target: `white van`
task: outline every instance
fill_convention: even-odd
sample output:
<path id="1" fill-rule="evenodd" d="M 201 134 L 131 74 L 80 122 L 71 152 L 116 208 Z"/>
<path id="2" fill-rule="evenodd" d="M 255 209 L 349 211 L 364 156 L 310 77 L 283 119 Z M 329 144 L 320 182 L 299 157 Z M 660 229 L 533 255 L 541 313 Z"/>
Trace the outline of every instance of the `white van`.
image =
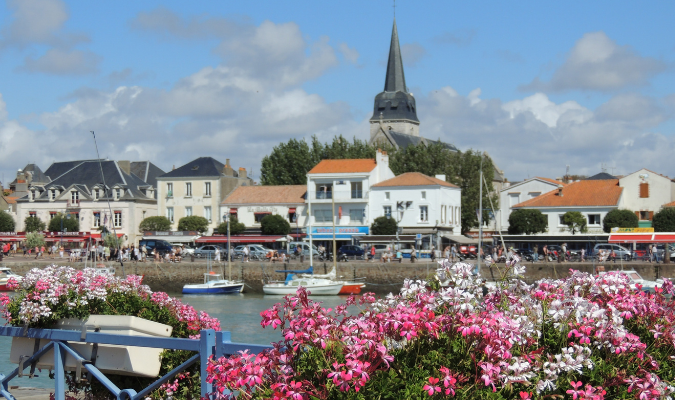
<path id="1" fill-rule="evenodd" d="M 291 253 L 295 252 L 296 247 L 298 247 L 302 249 L 302 254 L 306 256 L 310 255 L 309 254 L 309 243 L 307 242 L 292 242 L 289 244 Z M 312 245 L 312 253 L 314 257 L 318 256 L 319 253 L 317 247 L 314 245 Z"/>

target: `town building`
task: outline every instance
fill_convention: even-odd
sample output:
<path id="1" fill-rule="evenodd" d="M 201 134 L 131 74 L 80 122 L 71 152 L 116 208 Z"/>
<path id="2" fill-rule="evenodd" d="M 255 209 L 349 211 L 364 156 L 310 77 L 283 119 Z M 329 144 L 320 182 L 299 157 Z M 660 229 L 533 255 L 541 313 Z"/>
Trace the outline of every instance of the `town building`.
<path id="1" fill-rule="evenodd" d="M 393 178 L 394 174 L 389 167 L 389 159 L 386 152 L 378 150 L 375 159 L 357 159 L 323 160 L 308 172 L 307 179 L 308 227 L 308 232 L 314 241 L 323 241 L 327 243 L 333 239 L 333 225 L 335 225 L 335 238 L 343 243 L 355 240 L 362 236 L 369 234 L 369 225 L 373 218 L 369 205 L 369 196 L 372 185 Z"/>
<path id="2" fill-rule="evenodd" d="M 218 215 L 222 200 L 236 188 L 240 186 L 254 186 L 254 181 L 247 176 L 246 168 L 240 168 L 236 172 L 231 166 L 228 158 L 224 164 L 211 157 L 200 157 L 178 168 L 157 177 L 157 189 L 158 193 L 157 214 L 166 216 L 172 222 L 172 230 L 177 230 L 179 220 L 184 217 L 193 216 L 201 216 L 209 220 L 209 235 L 219 224 L 222 218 Z"/>
<path id="3" fill-rule="evenodd" d="M 675 200 L 675 184 L 672 179 L 644 168 L 619 178 L 619 184 L 623 189 L 622 203 L 620 204 L 620 208 L 633 211 L 638 217 L 640 227 L 652 227 L 653 215 L 657 212 L 665 205 Z"/>
<path id="4" fill-rule="evenodd" d="M 143 218 L 157 215 L 156 188 L 143 179 L 153 180 L 163 171 L 149 162 L 112 161 L 108 160 L 81 160 L 77 161 L 55 162 L 41 176 L 35 166 L 29 170 L 19 170 L 15 183 L 16 193 L 27 193 L 16 201 L 17 210 L 16 215 L 17 231 L 24 231 L 24 221 L 27 216 L 35 216 L 47 224 L 59 212 L 78 219 L 80 231 L 97 231 L 103 226 L 107 226 L 111 231 L 115 230 L 119 236 L 125 236 L 130 244 L 135 243 L 138 235 L 138 225 Z M 101 169 L 106 180 L 103 184 Z"/>
<path id="5" fill-rule="evenodd" d="M 563 182 L 548 178 L 540 177 L 534 177 L 521 182 L 513 183 L 499 192 L 499 202 L 500 208 L 497 212 L 497 217 L 498 225 L 495 230 L 502 231 L 507 231 L 509 226 L 509 218 L 514 206 L 526 201 L 547 193 L 553 190 L 557 190 L 559 186 L 567 186 Z"/>
<path id="6" fill-rule="evenodd" d="M 463 243 L 467 240 L 461 236 L 461 189 L 457 186 L 447 182 L 444 175 L 439 175 L 432 177 L 416 172 L 402 174 L 387 180 L 372 185 L 369 197 L 370 214 L 373 219 L 384 216 L 396 219 L 401 235 L 422 234 L 427 248 L 433 245 L 438 249 L 451 243 Z"/>

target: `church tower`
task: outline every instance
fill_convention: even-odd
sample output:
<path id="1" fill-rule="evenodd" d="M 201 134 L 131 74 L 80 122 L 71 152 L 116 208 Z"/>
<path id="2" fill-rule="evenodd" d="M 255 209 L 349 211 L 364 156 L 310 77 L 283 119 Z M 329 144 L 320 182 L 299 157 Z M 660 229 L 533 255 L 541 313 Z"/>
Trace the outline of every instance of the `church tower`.
<path id="1" fill-rule="evenodd" d="M 384 91 L 376 95 L 374 103 L 374 112 L 370 122 L 371 126 L 370 133 L 370 144 L 382 139 L 388 131 L 419 137 L 419 121 L 417 117 L 415 100 L 412 94 L 408 92 L 405 81 L 403 66 L 397 30 L 396 21 L 394 21 L 385 81 Z"/>

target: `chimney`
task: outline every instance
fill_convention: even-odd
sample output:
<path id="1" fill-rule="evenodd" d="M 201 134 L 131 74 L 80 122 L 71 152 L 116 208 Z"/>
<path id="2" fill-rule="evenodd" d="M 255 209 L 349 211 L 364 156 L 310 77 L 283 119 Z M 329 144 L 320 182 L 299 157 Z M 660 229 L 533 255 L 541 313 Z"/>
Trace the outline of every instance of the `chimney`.
<path id="1" fill-rule="evenodd" d="M 122 171 L 126 174 L 129 175 L 131 174 L 130 167 L 130 161 L 128 160 L 123 160 L 121 161 L 117 161 L 117 163 L 121 171 Z"/>
<path id="2" fill-rule="evenodd" d="M 226 160 L 225 166 L 228 167 L 230 166 L 230 160 L 228 157 Z"/>
<path id="3" fill-rule="evenodd" d="M 244 179 L 247 178 L 247 172 L 245 168 L 241 167 L 239 169 L 238 175 L 240 179 Z"/>
<path id="4" fill-rule="evenodd" d="M 28 191 L 28 184 L 26 180 L 26 176 L 23 172 L 23 170 L 18 170 L 17 175 L 16 181 L 15 192 L 23 194 L 26 194 Z"/>
<path id="5" fill-rule="evenodd" d="M 446 175 L 444 174 L 437 174 L 439 175 L 435 175 L 435 178 L 443 181 L 446 181 Z"/>
<path id="6" fill-rule="evenodd" d="M 386 151 L 380 150 L 382 149 L 377 149 L 376 160 L 376 164 L 379 165 L 388 166 L 389 159 Z"/>
<path id="7" fill-rule="evenodd" d="M 557 187 L 558 192 L 557 195 L 561 197 L 563 196 L 563 185 L 558 185 L 558 189 Z"/>

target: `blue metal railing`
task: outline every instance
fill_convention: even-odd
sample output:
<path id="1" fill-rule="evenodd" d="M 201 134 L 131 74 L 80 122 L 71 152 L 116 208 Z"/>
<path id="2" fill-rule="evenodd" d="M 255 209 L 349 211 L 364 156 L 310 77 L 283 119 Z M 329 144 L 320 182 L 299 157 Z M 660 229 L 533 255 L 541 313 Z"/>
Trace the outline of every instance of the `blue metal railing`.
<path id="1" fill-rule="evenodd" d="M 214 391 L 212 384 L 206 383 L 208 359 L 235 354 L 239 351 L 248 349 L 250 353 L 256 354 L 272 347 L 270 346 L 231 342 L 231 333 L 211 330 L 201 330 L 199 340 L 193 339 L 150 337 L 121 335 L 92 332 L 82 332 L 56 329 L 30 329 L 0 326 L 0 336 L 18 337 L 51 340 L 48 344 L 34 352 L 32 356 L 20 359 L 19 366 L 7 375 L 0 374 L 0 395 L 10 400 L 16 400 L 8 389 L 10 380 L 23 374 L 23 370 L 30 367 L 32 374 L 39 358 L 53 348 L 54 354 L 55 400 L 65 400 L 65 358 L 68 353 L 78 362 L 76 374 L 79 378 L 80 369 L 85 370 L 99 381 L 119 400 L 142 400 L 150 393 L 195 363 L 200 362 L 201 396 L 205 398 Z M 70 347 L 69 342 L 82 343 L 116 345 L 194 351 L 195 355 L 139 392 L 132 389 L 120 389 L 112 382 L 90 361 L 81 356 L 77 351 Z"/>

